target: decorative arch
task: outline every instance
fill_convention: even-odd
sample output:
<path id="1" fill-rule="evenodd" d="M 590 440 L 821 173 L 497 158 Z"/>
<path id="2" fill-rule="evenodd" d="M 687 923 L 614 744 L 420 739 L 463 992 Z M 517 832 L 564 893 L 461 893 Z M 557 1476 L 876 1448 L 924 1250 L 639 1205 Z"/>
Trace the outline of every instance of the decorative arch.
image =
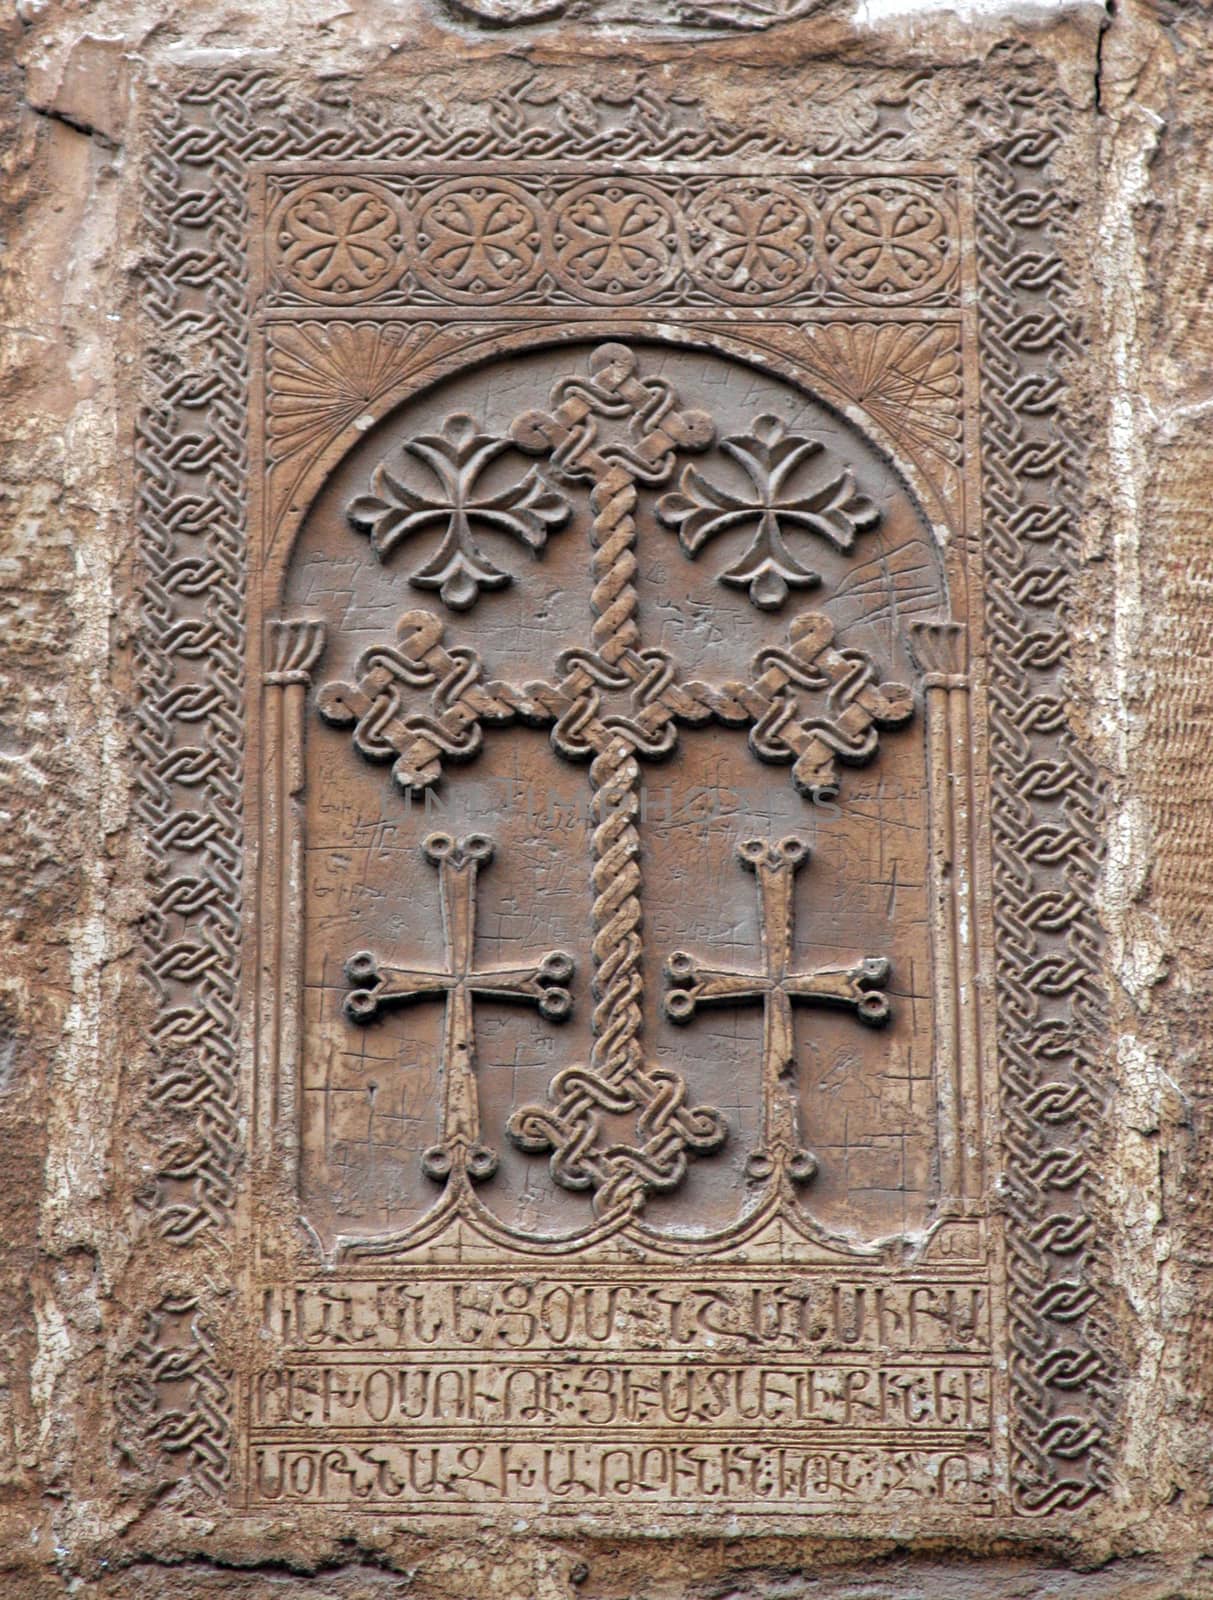
<path id="1" fill-rule="evenodd" d="M 407 406 L 446 380 L 513 355 L 573 344 L 618 340 L 716 353 L 788 381 L 862 435 L 895 472 L 944 558 L 949 592 L 964 590 L 958 545 L 964 512 L 960 473 L 952 496 L 940 485 L 945 461 L 959 462 L 961 441 L 959 344 L 952 359 L 945 357 L 933 423 L 934 448 L 892 428 L 897 401 L 874 404 L 861 376 L 832 366 L 828 356 L 813 353 L 807 329 L 792 333 L 780 325 L 713 327 L 710 336 L 693 325 L 664 324 L 658 335 L 649 321 L 626 322 L 617 315 L 604 321 L 510 325 L 335 323 L 301 325 L 336 346 L 326 364 L 316 348 L 306 360 L 307 374 L 291 378 L 290 357 L 272 345 L 267 353 L 267 445 L 262 487 L 267 535 L 263 555 L 266 595 L 280 602 L 293 548 L 315 498 L 344 458 Z M 317 389 L 327 378 L 332 398 L 328 406 L 318 402 Z M 282 336 L 300 338 L 300 325 L 291 325 Z"/>
<path id="2" fill-rule="evenodd" d="M 457 416 L 410 447 L 442 480 L 447 499 L 439 508 L 378 468 L 371 493 L 350 500 L 346 517 L 386 555 L 412 522 L 447 523 L 439 553 L 413 575 L 458 614 L 497 582 L 450 543 L 471 514 L 510 519 L 538 542 L 568 514 L 567 496 L 588 489 L 592 547 L 590 647 L 563 651 L 554 680 L 512 683 L 465 646 L 448 642 L 438 613 L 414 606 L 401 615 L 396 639 L 364 650 L 353 681 L 325 680 L 314 701 L 324 722 L 350 731 L 356 751 L 372 762 L 390 762 L 398 789 L 420 795 L 440 781 L 445 762 L 474 758 L 486 731 L 512 723 L 547 727 L 561 757 L 588 763 L 591 790 L 593 1039 L 588 1060 L 557 1071 L 545 1102 L 516 1107 L 507 1135 L 525 1153 L 547 1153 L 556 1184 L 595 1194 L 593 1237 L 661 1237 L 642 1217 L 647 1197 L 679 1186 L 692 1159 L 711 1156 L 725 1143 L 726 1123 L 716 1107 L 694 1103 L 680 1074 L 645 1053 L 638 831 L 642 762 L 667 756 L 686 731 L 711 723 L 749 729 L 749 748 L 764 761 L 789 764 L 800 794 L 819 803 L 837 795 L 836 763 L 863 764 L 876 755 L 881 731 L 910 721 L 915 697 L 908 685 L 883 680 L 863 652 L 841 644 L 825 612 L 795 614 L 784 645 L 768 645 L 755 656 L 750 680 L 714 685 L 687 677 L 665 650 L 645 645 L 637 622 L 636 513 L 638 489 L 665 490 L 657 513 L 693 557 L 712 520 L 748 521 L 760 530 L 733 575 L 761 611 L 768 604 L 761 577 L 778 566 L 762 527 L 796 518 L 845 551 L 877 515 L 846 468 L 815 495 L 779 500 L 793 470 L 820 446 L 770 418 L 748 438 L 724 441 L 758 484 L 765 473 L 765 509 L 737 505 L 685 458 L 703 455 L 715 437 L 712 418 L 684 406 L 668 382 L 648 375 L 630 347 L 617 341 L 600 346 L 554 387 L 547 409 L 518 412 L 509 431 L 513 445 L 546 462 L 546 478 L 532 470 L 492 501 L 473 501 L 466 473 L 498 446 Z M 474 1192 L 497 1171 L 498 1152 L 484 1137 L 477 1092 L 474 1015 L 476 995 L 524 1000 L 553 1022 L 568 1012 L 574 959 L 566 950 L 533 956 L 519 969 L 477 970 L 473 950 L 477 870 L 493 858 L 490 839 L 437 833 L 426 840 L 425 855 L 438 870 L 447 951 L 441 969 L 405 970 L 374 950 L 355 952 L 347 961 L 346 1017 L 360 1025 L 421 996 L 445 996 L 441 1130 L 422 1167 L 444 1192 L 418 1228 L 387 1236 L 412 1249 L 447 1215 L 509 1240 Z M 796 1191 L 814 1178 L 818 1160 L 804 1142 L 785 1079 L 792 1002 L 831 1005 L 877 1027 L 889 1016 L 888 959 L 873 951 L 849 966 L 794 971 L 774 947 L 791 936 L 791 880 L 808 853 L 793 836 L 779 843 L 745 841 L 740 864 L 755 874 L 767 967 L 761 972 L 718 971 L 678 952 L 667 963 L 665 1015 L 683 1023 L 705 1005 L 763 1001 L 762 1135 L 746 1169 L 762 1192 L 738 1222 L 748 1239 L 756 1217 L 794 1217 L 801 1236 L 829 1239 L 799 1207 Z M 268 685 L 302 688 L 320 651 L 315 619 L 275 623 Z M 298 1144 L 298 1018 L 274 1034 L 289 1143 Z M 606 1124 L 626 1112 L 637 1119 L 632 1139 L 607 1135 Z M 954 946 L 958 911 L 948 909 L 935 943 Z M 927 626 L 955 646 L 964 628 L 945 619 Z M 731 1230 L 708 1229 L 699 1248 L 725 1249 Z M 629 693 L 631 712 L 606 712 L 604 695 Z M 302 697 L 296 696 L 290 735 L 302 744 Z M 291 797 L 278 785 L 280 817 L 297 816 Z M 278 938 L 300 921 L 280 909 Z M 786 576 L 810 585 L 817 576 L 800 568 Z M 937 849 L 933 867 L 942 882 L 947 866 Z M 279 906 L 292 874 L 279 872 Z M 294 1044 L 294 1061 L 284 1061 L 281 1041 Z"/>

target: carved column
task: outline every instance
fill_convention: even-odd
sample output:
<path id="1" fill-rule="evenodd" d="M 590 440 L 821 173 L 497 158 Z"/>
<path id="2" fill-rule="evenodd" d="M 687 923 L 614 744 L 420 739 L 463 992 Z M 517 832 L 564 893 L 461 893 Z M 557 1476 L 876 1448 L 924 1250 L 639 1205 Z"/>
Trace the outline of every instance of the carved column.
<path id="1" fill-rule="evenodd" d="M 306 619 L 286 619 L 267 622 L 264 677 L 262 801 L 263 811 L 261 893 L 256 1119 L 259 1149 L 285 1153 L 294 1166 L 299 1138 L 300 1010 L 304 978 L 304 839 L 302 795 L 306 778 L 303 755 L 305 701 L 312 674 L 326 643 L 323 623 Z"/>
<path id="2" fill-rule="evenodd" d="M 933 621 L 912 624 L 913 653 L 924 672 L 930 847 L 930 904 L 936 1047 L 936 1073 L 941 1195 L 946 1208 L 970 1210 L 983 1192 L 981 1093 L 975 911 L 972 857 L 972 769 L 966 627 L 955 621 Z"/>

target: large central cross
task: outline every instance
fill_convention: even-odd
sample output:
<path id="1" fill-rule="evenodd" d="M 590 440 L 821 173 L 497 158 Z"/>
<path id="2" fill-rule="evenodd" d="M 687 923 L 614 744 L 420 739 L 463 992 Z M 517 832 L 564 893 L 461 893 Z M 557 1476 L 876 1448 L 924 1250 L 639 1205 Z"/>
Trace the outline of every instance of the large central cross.
<path id="1" fill-rule="evenodd" d="M 764 1010 L 762 1060 L 762 1144 L 747 1160 L 750 1176 L 764 1180 L 785 1175 L 795 1182 L 808 1182 L 817 1171 L 816 1157 L 801 1144 L 798 1103 L 793 1081 L 796 1069 L 793 1003 L 852 1007 L 861 1023 L 879 1027 L 890 1017 L 889 1001 L 882 988 L 891 970 L 886 957 L 866 957 L 856 965 L 803 971 L 794 969 L 794 876 L 810 857 L 808 844 L 789 836 L 772 846 L 760 839 L 747 839 L 738 848 L 739 861 L 756 876 L 762 965 L 759 971 L 708 968 L 686 952 L 674 952 L 666 963 L 666 978 L 673 986 L 665 996 L 664 1009 L 673 1022 L 687 1023 L 701 1005 L 761 1002 Z"/>
<path id="2" fill-rule="evenodd" d="M 424 1151 L 422 1169 L 436 1181 L 444 1181 L 458 1168 L 475 1182 L 488 1178 L 497 1170 L 498 1155 L 482 1142 L 475 1071 L 474 998 L 531 1002 L 548 1021 L 563 1021 L 571 1011 L 571 995 L 566 986 L 574 971 L 573 958 L 561 951 L 550 952 L 532 965 L 478 969 L 474 963 L 477 875 L 493 859 L 493 843 L 481 833 L 457 841 L 441 832 L 428 835 L 421 848 L 427 860 L 437 867 L 446 960 L 442 970 L 397 967 L 380 963 L 370 951 L 356 952 L 346 963 L 345 974 L 352 987 L 343 1005 L 349 1019 L 362 1025 L 372 1022 L 386 1007 L 439 997 L 446 998 L 442 1048 L 443 1091 L 441 1141 Z"/>

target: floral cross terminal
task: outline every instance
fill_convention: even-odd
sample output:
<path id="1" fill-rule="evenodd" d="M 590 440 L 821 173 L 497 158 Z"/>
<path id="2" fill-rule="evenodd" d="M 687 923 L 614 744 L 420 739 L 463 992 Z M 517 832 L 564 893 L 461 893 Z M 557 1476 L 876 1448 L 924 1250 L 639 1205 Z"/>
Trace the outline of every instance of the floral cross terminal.
<path id="1" fill-rule="evenodd" d="M 752 493 L 739 494 L 712 482 L 691 466 L 685 467 L 678 490 L 662 496 L 657 508 L 660 521 L 678 529 L 681 547 L 694 559 L 706 542 L 731 528 L 753 526 L 751 541 L 739 558 L 719 575 L 722 583 L 748 588 L 750 601 L 763 610 L 778 610 L 792 587 L 812 587 L 821 583 L 821 575 L 803 564 L 787 545 L 787 534 L 796 529 L 816 534 L 841 551 L 850 551 L 857 534 L 876 527 L 881 512 L 867 497 L 857 492 L 854 475 L 849 467 L 793 492 L 789 481 L 810 459 L 825 465 L 828 455 L 818 440 L 788 431 L 782 420 L 766 414 L 755 419 L 752 433 L 723 439 L 719 447 L 740 465 L 753 484 Z"/>
<path id="2" fill-rule="evenodd" d="M 456 611 L 471 608 L 482 590 L 501 589 L 512 582 L 512 575 L 496 566 L 476 543 L 474 529 L 508 534 L 538 553 L 550 532 L 569 520 L 570 503 L 533 467 L 517 482 L 487 493 L 477 494 L 477 481 L 489 463 L 512 446 L 510 439 L 479 433 L 472 417 L 457 413 L 445 418 L 440 433 L 416 436 L 401 447 L 428 467 L 438 487 L 428 493 L 412 488 L 381 462 L 372 475 L 372 493 L 355 497 L 346 510 L 353 528 L 369 535 L 375 552 L 384 559 L 403 541 L 424 530 L 441 525 L 443 532 L 437 551 L 410 575 L 410 582 L 420 589 L 437 589 L 444 603 Z"/>

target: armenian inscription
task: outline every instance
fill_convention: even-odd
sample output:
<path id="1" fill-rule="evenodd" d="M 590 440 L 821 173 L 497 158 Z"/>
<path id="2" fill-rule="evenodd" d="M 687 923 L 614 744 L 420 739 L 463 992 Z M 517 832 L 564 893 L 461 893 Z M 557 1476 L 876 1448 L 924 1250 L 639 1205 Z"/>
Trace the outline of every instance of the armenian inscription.
<path id="1" fill-rule="evenodd" d="M 1087 1291 L 1066 1263 L 1087 1237 L 1061 1201 L 1031 1236 L 1045 1269 L 1006 1280 L 994 987 L 999 932 L 989 838 L 1000 826 L 984 705 L 1008 628 L 991 638 L 984 575 L 973 166 L 886 152 L 835 160 L 711 148 L 709 135 L 628 135 L 615 158 L 556 127 L 485 153 L 454 137 L 446 150 L 250 160 L 254 420 L 247 614 L 244 822 L 255 847 L 244 999 L 252 1039 L 250 1185 L 237 1208 L 252 1262 L 239 1290 L 256 1357 L 235 1374 L 230 1453 L 214 1479 L 236 1510 L 321 1507 L 437 1518 L 615 1519 L 637 1505 L 706 1530 L 961 1512 L 986 1519 L 1084 1503 L 1099 1432 L 1080 1394 L 1100 1364 L 1076 1332 Z M 1035 1086 L 1035 1116 L 1062 1130 L 1080 1102 L 1063 1081 Z M 1079 1171 L 1060 1149 L 1034 1156 L 1044 1188 L 1071 1198 Z M 1010 830 L 1046 856 L 1067 849 L 1055 822 Z M 1043 540 L 1054 509 L 1033 499 L 1025 538 Z M 215 1189 L 179 1225 L 208 1229 Z M 1036 695 L 1029 721 L 1048 736 L 1052 701 Z M 1052 767 L 1023 760 L 1048 796 Z M 1055 1017 L 1058 1059 L 1077 1036 Z M 1082 977 L 1056 966 L 1056 994 Z M 1039 318 L 1007 338 L 1044 337 Z"/>

